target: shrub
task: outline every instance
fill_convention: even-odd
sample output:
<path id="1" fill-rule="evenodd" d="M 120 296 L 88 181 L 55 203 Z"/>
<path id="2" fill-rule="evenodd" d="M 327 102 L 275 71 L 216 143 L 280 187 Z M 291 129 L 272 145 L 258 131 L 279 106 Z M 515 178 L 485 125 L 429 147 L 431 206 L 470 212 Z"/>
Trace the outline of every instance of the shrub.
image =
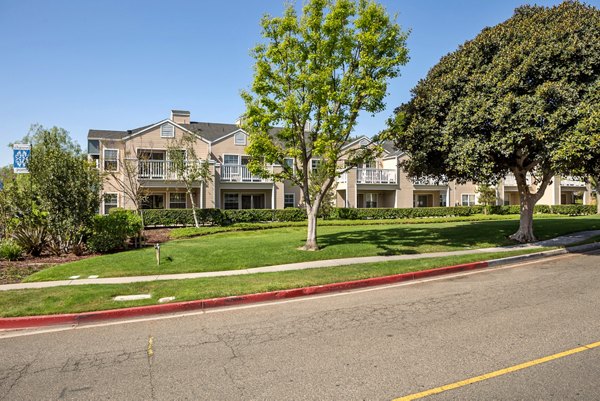
<path id="1" fill-rule="evenodd" d="M 431 217 L 468 216 L 477 213 L 481 213 L 482 207 L 478 206 L 469 207 L 467 206 L 458 206 L 454 207 L 438 207 L 414 208 L 334 208 L 328 218 L 331 219 L 349 220 L 368 219 L 397 219 L 408 218 Z"/>
<path id="2" fill-rule="evenodd" d="M 91 251 L 103 253 L 123 249 L 127 239 L 138 236 L 143 227 L 141 217 L 131 211 L 120 209 L 112 209 L 108 215 L 95 215 L 93 222 L 93 227 L 92 232 L 88 240 L 87 245 Z"/>
<path id="3" fill-rule="evenodd" d="M 23 252 L 23 248 L 15 241 L 11 239 L 5 239 L 0 242 L 0 259 L 4 259 L 12 261 L 19 258 Z"/>
<path id="4" fill-rule="evenodd" d="M 224 225 L 236 223 L 248 223 L 277 221 L 281 222 L 296 221 L 301 221 L 306 219 L 306 214 L 303 209 L 295 208 L 289 208 L 285 209 L 250 209 L 232 210 L 210 209 L 197 209 L 197 217 L 201 225 Z M 192 226 L 194 222 L 191 209 L 150 209 L 142 211 L 144 224 L 146 226 Z"/>

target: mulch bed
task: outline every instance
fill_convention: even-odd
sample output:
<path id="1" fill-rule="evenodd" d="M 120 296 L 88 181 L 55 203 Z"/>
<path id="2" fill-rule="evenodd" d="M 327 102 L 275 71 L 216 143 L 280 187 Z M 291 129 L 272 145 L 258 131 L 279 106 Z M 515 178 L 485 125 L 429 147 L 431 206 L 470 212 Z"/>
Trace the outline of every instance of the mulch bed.
<path id="1" fill-rule="evenodd" d="M 39 257 L 35 257 L 28 255 L 17 261 L 8 261 L 0 260 L 0 284 L 7 284 L 18 283 L 28 276 L 36 272 L 52 266 L 79 260 L 99 255 L 97 254 L 86 254 L 79 256 L 72 254 L 57 256 L 48 254 L 44 254 Z M 148 229 L 144 231 L 147 245 L 166 242 L 170 239 L 169 234 L 172 229 L 164 228 L 157 229 Z"/>

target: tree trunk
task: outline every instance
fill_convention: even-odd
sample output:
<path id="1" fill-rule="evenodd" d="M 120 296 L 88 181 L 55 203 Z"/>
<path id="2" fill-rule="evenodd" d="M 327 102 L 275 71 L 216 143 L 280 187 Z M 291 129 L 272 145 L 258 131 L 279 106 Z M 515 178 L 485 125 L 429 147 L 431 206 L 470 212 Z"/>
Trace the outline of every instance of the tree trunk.
<path id="1" fill-rule="evenodd" d="M 307 237 L 306 242 L 303 248 L 304 250 L 313 251 L 318 251 L 317 236 L 317 215 L 318 207 L 315 206 L 311 207 L 306 205 L 308 225 L 307 226 Z"/>
<path id="2" fill-rule="evenodd" d="M 535 203 L 535 198 L 529 194 L 525 195 L 521 194 L 520 199 L 520 222 L 518 231 L 509 237 L 510 238 L 521 243 L 535 242 L 536 240 L 533 231 L 533 214 Z"/>
<path id="3" fill-rule="evenodd" d="M 195 228 L 199 228 L 199 224 L 197 216 L 195 204 L 193 194 L 190 188 L 187 191 L 192 207 L 192 211 L 195 227 Z"/>

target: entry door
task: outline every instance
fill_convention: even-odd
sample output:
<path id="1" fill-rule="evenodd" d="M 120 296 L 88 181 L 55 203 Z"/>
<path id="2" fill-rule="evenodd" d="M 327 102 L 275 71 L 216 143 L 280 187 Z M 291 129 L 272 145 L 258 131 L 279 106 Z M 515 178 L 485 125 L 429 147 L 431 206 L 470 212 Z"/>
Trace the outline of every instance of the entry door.
<path id="1" fill-rule="evenodd" d="M 428 205 L 427 200 L 428 202 L 428 195 L 417 195 L 417 207 L 427 207 Z"/>

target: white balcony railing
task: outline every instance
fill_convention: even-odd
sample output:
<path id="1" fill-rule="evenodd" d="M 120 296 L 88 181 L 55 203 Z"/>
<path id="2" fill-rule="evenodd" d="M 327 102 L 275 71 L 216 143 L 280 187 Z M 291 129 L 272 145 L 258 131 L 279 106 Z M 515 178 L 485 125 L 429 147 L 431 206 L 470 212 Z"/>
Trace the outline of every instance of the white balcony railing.
<path id="1" fill-rule="evenodd" d="M 560 184 L 561 186 L 574 187 L 585 187 L 586 183 L 583 181 L 570 176 L 568 177 L 562 178 Z"/>
<path id="2" fill-rule="evenodd" d="M 445 178 L 438 179 L 430 178 L 421 178 L 419 179 L 413 179 L 412 181 L 414 186 L 447 186 L 449 181 Z"/>
<path id="3" fill-rule="evenodd" d="M 146 180 L 177 180 L 178 177 L 174 168 L 172 161 L 155 160 L 140 160 L 138 163 L 138 178 Z M 194 162 L 185 162 L 190 165 Z"/>
<path id="4" fill-rule="evenodd" d="M 362 184 L 397 184 L 397 171 L 394 169 L 387 169 L 365 168 L 358 168 L 357 171 L 357 183 Z"/>
<path id="5" fill-rule="evenodd" d="M 509 173 L 504 179 L 504 186 L 517 186 L 517 183 L 516 178 L 513 173 Z M 526 177 L 526 179 L 527 185 L 531 185 L 532 181 L 530 176 L 529 173 Z"/>
<path id="6" fill-rule="evenodd" d="M 252 175 L 251 173 L 245 165 L 241 165 L 223 164 L 221 167 L 221 181 L 224 182 L 272 182 L 271 180 L 262 178 L 258 176 Z"/>
<path id="7" fill-rule="evenodd" d="M 347 183 L 348 179 L 347 178 L 347 172 L 344 172 L 336 179 L 338 183 Z"/>

